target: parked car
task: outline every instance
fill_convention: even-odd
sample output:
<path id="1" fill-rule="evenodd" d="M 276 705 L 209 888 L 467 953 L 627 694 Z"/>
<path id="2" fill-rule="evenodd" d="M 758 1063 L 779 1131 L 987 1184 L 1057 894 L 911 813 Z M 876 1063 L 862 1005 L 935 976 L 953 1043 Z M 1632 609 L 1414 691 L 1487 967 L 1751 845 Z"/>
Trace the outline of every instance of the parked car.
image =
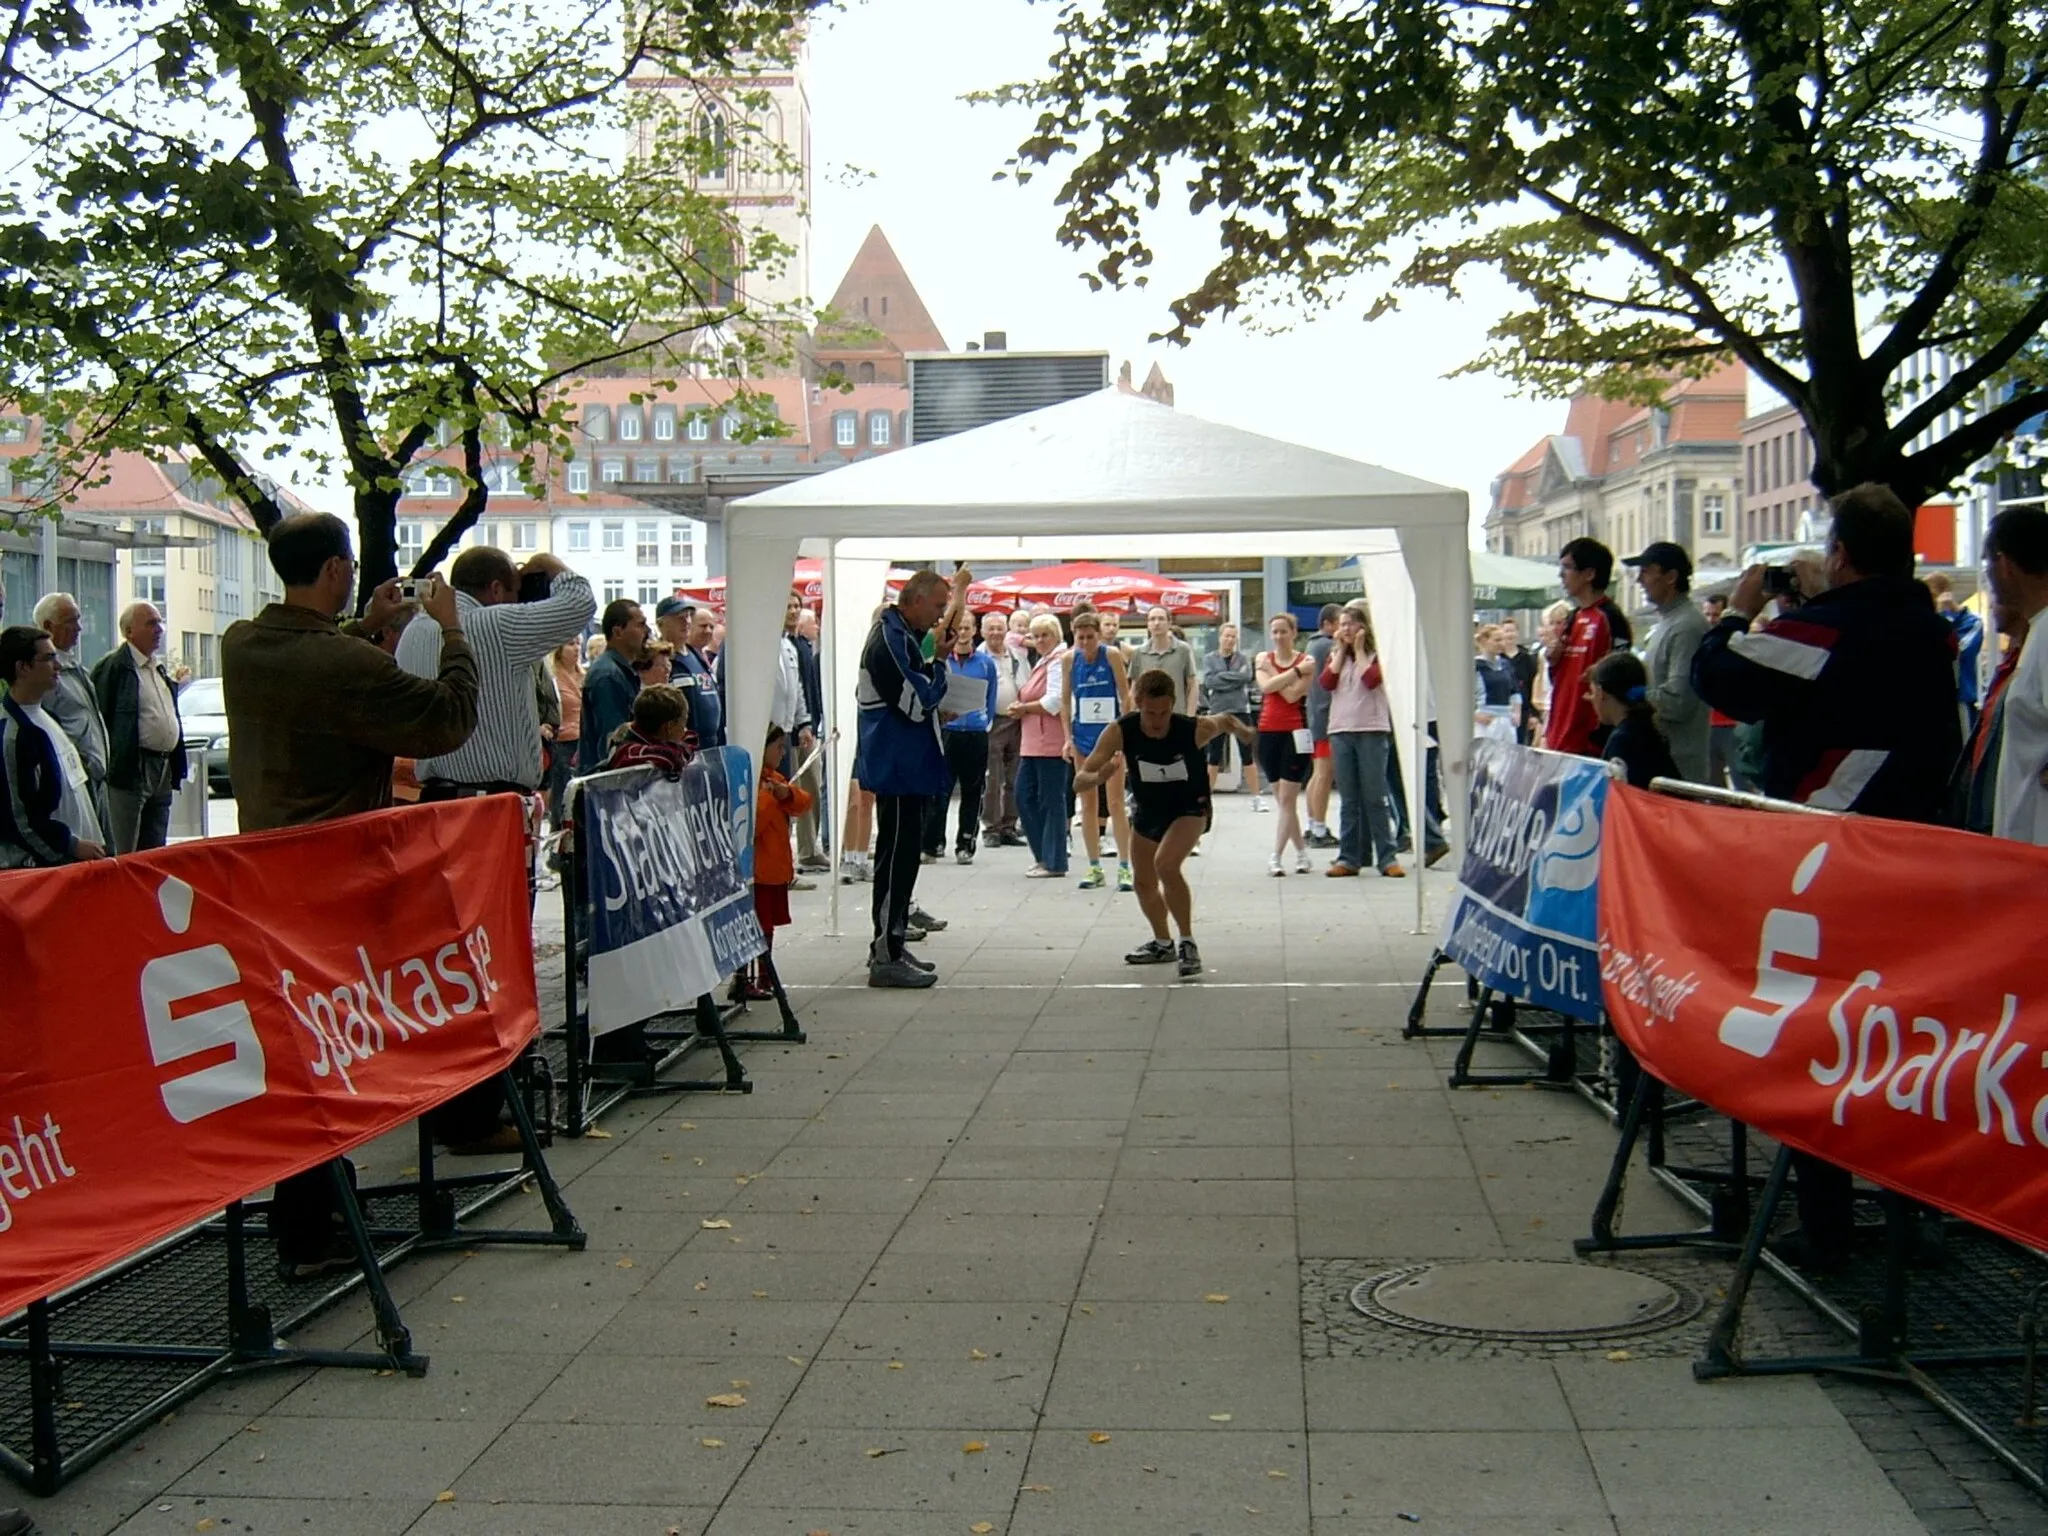
<path id="1" fill-rule="evenodd" d="M 209 793 L 216 796 L 232 797 L 228 764 L 229 736 L 222 681 L 218 678 L 201 678 L 186 684 L 178 695 L 178 706 L 186 744 L 204 744 L 204 757 Z"/>

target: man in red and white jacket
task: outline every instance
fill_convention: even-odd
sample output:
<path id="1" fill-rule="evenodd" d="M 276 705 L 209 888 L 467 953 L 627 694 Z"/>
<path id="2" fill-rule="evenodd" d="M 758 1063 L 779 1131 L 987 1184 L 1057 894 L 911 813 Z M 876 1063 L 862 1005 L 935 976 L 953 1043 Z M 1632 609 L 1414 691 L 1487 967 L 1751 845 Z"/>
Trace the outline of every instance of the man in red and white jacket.
<path id="1" fill-rule="evenodd" d="M 1587 693 L 1592 670 L 1613 651 L 1630 649 L 1633 636 L 1627 617 L 1606 597 L 1615 564 L 1613 552 L 1596 540 L 1582 536 L 1567 543 L 1559 556 L 1560 581 L 1575 610 L 1548 659 L 1551 670 L 1551 700 L 1543 745 L 1551 751 L 1596 757 L 1606 736 Z"/>

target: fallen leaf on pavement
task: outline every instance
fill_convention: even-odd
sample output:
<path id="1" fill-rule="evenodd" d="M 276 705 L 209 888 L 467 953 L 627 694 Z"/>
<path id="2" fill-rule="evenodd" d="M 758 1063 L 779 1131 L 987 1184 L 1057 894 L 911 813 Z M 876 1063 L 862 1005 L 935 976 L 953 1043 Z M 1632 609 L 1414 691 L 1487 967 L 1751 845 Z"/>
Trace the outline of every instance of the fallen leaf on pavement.
<path id="1" fill-rule="evenodd" d="M 1090 1434 L 1089 1439 L 1090 1443 L 1099 1445 L 1109 1443 L 1112 1437 L 1109 1433 L 1097 1431 Z"/>
<path id="2" fill-rule="evenodd" d="M 1232 1415 L 1228 1413 L 1215 1413 L 1208 1416 L 1211 1422 L 1224 1423 L 1232 1422 Z"/>
<path id="3" fill-rule="evenodd" d="M 705 1399 L 706 1406 L 721 1408 L 736 1408 L 745 1406 L 746 1400 L 742 1394 L 736 1392 L 711 1395 Z"/>
<path id="4" fill-rule="evenodd" d="M 992 1522 L 982 1521 L 974 1524 L 969 1527 L 970 1532 L 977 1536 L 988 1536 L 995 1528 Z"/>
<path id="5" fill-rule="evenodd" d="M 721 1218 L 708 1218 L 700 1220 L 700 1228 L 707 1230 L 730 1230 L 733 1224 L 729 1219 Z"/>
<path id="6" fill-rule="evenodd" d="M 447 1503 L 456 1501 L 456 1494 L 451 1490 L 444 1490 L 436 1495 L 435 1502 L 440 1503 Z"/>
<path id="7" fill-rule="evenodd" d="M 978 1349 L 970 1349 L 970 1359 L 980 1361 L 988 1358 L 985 1352 Z"/>
<path id="8" fill-rule="evenodd" d="M 629 1257 L 618 1261 L 616 1267 L 623 1269 L 631 1269 L 635 1267 L 635 1261 Z"/>
<path id="9" fill-rule="evenodd" d="M 1630 1352 L 1625 1349 L 1617 1349 L 1607 1353 L 1605 1357 L 1608 1361 L 1619 1363 L 1628 1362 L 1633 1358 Z"/>
<path id="10" fill-rule="evenodd" d="M 707 1448 L 724 1448 L 725 1442 L 721 1439 L 706 1437 L 700 1440 L 700 1444 Z"/>
<path id="11" fill-rule="evenodd" d="M 979 1454 L 986 1450 L 985 1442 L 975 1440 L 964 1443 L 962 1450 L 964 1454 Z"/>
<path id="12" fill-rule="evenodd" d="M 1230 1296 L 1226 1293 L 1215 1292 L 1207 1294 L 1204 1299 L 1207 1303 L 1216 1304 L 1228 1303 Z"/>
<path id="13" fill-rule="evenodd" d="M 614 1133 L 599 1127 L 587 1127 L 582 1134 L 586 1137 L 593 1139 L 614 1139 Z"/>
<path id="14" fill-rule="evenodd" d="M 894 1371 L 900 1371 L 905 1369 L 905 1365 L 903 1361 L 899 1360 L 893 1360 L 888 1362 L 887 1369 Z"/>

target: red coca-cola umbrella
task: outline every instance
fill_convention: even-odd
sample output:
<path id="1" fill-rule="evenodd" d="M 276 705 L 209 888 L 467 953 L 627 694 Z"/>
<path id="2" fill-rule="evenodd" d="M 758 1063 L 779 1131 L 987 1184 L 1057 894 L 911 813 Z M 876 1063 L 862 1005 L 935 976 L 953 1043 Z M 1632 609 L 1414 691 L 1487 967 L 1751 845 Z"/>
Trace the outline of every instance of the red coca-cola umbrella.
<path id="1" fill-rule="evenodd" d="M 817 558 L 800 558 L 794 564 L 792 586 L 806 606 L 821 606 L 824 598 L 824 562 Z M 704 583 L 680 586 L 675 590 L 677 596 L 723 611 L 725 599 L 726 578 L 714 577 Z M 899 596 L 903 585 L 914 572 L 907 569 L 891 567 L 887 576 L 887 595 L 892 600 Z"/>
<path id="2" fill-rule="evenodd" d="M 1212 622 L 1221 616 L 1218 595 L 1206 589 L 1188 586 L 1154 572 L 1084 562 L 1055 565 L 977 580 L 969 588 L 968 605 L 977 611 L 1044 604 L 1061 613 L 1071 612 L 1084 599 L 1103 612 L 1164 607 L 1174 618 Z"/>

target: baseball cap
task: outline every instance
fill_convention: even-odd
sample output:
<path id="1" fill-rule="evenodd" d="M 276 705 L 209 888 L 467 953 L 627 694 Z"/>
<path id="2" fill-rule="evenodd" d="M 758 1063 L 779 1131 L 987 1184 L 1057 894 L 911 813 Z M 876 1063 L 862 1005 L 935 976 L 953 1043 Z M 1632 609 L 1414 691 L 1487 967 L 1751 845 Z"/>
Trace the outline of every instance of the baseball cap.
<path id="1" fill-rule="evenodd" d="M 670 595 L 659 600 L 654 609 L 654 615 L 657 620 L 685 612 L 695 606 L 689 600 L 677 595 Z"/>
<path id="2" fill-rule="evenodd" d="M 1684 548 L 1673 542 L 1659 541 L 1650 544 L 1637 556 L 1625 558 L 1623 564 L 1633 567 L 1654 565 L 1683 577 L 1690 578 L 1693 568 L 1691 558 Z"/>

